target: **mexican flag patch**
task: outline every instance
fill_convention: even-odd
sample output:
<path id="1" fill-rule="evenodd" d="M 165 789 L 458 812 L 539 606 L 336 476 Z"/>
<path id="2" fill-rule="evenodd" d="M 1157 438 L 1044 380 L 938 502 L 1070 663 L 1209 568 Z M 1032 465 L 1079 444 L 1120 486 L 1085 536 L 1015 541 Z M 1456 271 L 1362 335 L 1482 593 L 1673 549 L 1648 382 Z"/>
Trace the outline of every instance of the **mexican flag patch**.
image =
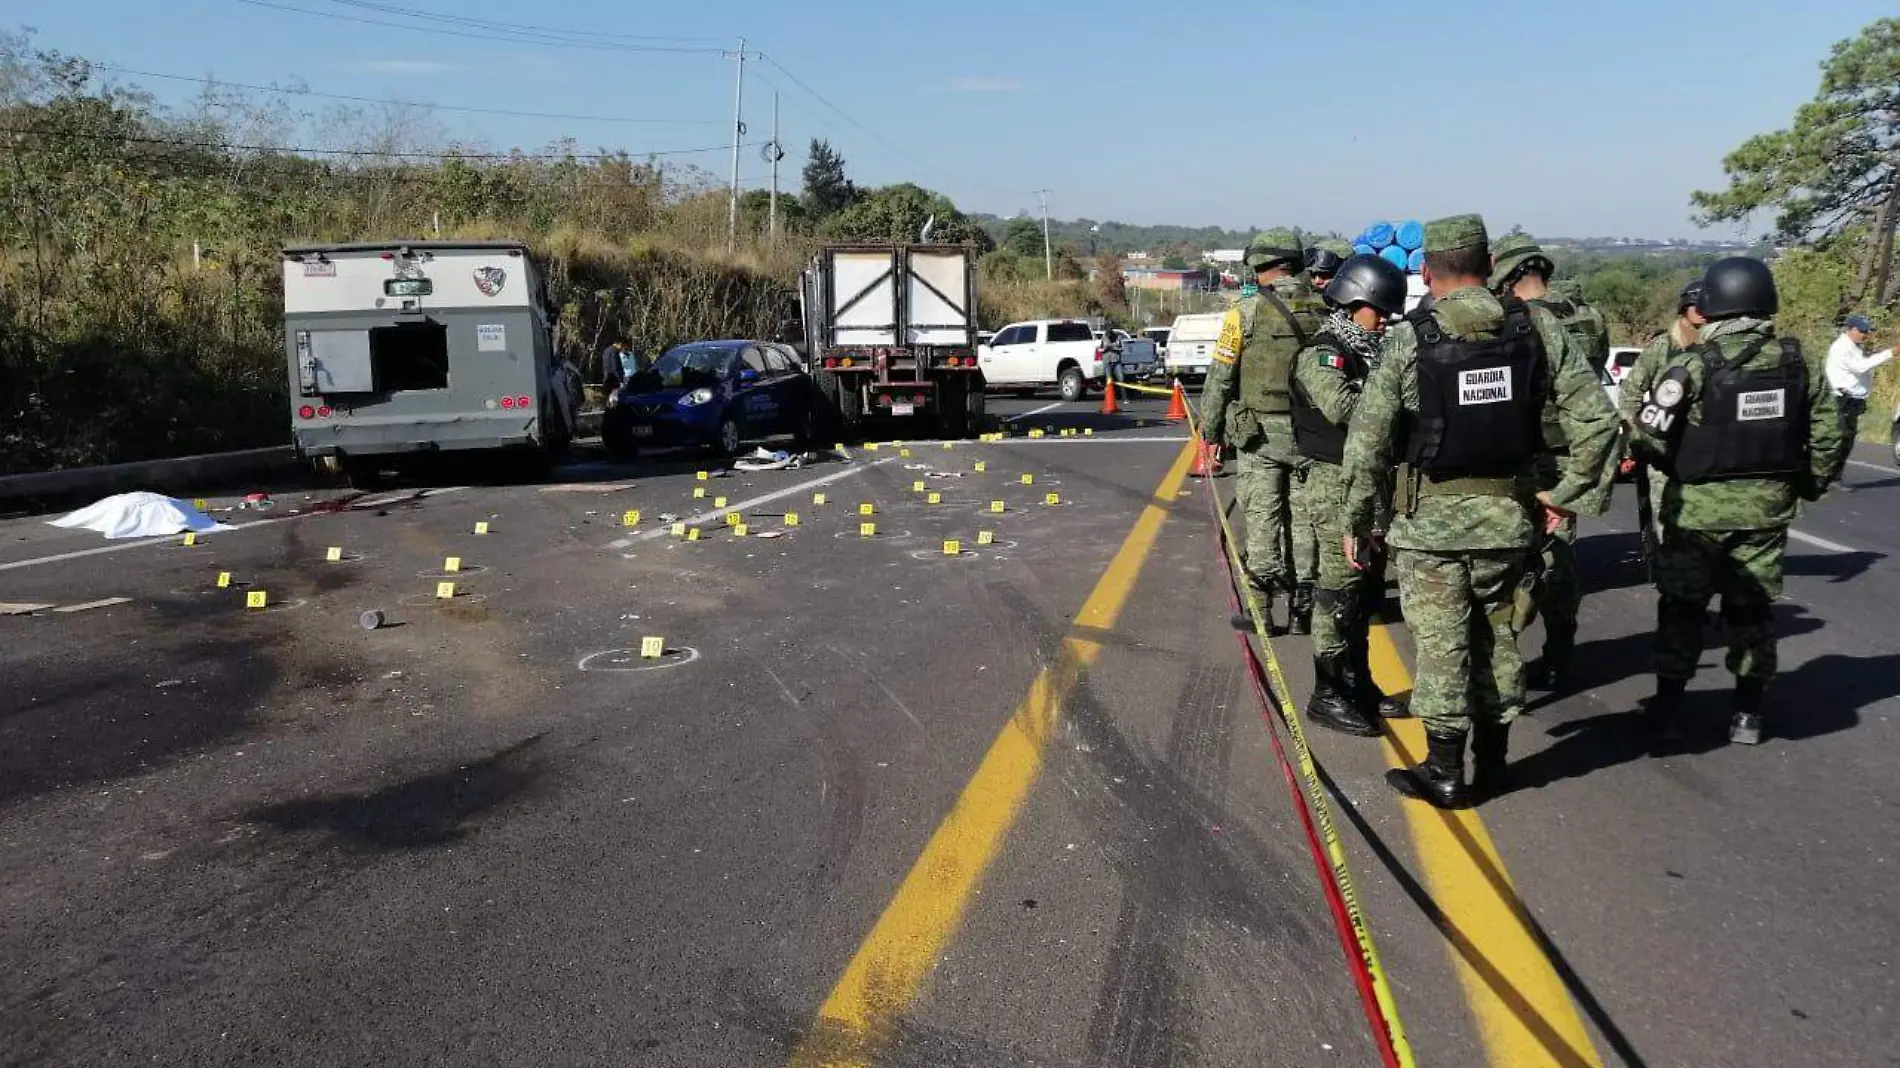
<path id="1" fill-rule="evenodd" d="M 1337 353 L 1322 351 L 1319 355 L 1319 362 L 1326 368 L 1337 370 L 1344 370 L 1346 366 L 1344 359 Z"/>

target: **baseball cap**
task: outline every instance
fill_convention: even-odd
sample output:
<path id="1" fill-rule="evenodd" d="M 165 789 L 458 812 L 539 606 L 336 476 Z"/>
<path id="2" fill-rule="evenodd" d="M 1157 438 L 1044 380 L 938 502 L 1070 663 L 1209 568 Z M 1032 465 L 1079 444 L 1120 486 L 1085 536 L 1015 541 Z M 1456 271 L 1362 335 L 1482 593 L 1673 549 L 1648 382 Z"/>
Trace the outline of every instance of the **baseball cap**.
<path id="1" fill-rule="evenodd" d="M 1853 329 L 1865 332 L 1871 332 L 1873 328 L 1870 320 L 1864 316 L 1855 315 L 1847 318 L 1844 325 L 1845 329 Z"/>

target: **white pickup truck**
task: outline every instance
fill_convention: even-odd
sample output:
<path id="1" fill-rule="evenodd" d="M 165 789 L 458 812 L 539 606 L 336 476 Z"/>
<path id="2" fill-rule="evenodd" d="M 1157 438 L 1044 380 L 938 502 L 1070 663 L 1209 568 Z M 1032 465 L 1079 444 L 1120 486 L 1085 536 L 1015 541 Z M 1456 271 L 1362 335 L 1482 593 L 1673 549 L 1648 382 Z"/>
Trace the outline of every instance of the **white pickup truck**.
<path id="1" fill-rule="evenodd" d="M 1213 353 L 1225 316 L 1223 312 L 1181 315 L 1173 321 L 1165 363 L 1167 373 L 1173 376 L 1196 381 L 1204 379 L 1211 365 Z"/>
<path id="2" fill-rule="evenodd" d="M 1065 402 L 1083 399 L 1092 384 L 1099 386 L 1104 375 L 1105 348 L 1097 341 L 1088 323 L 1080 320 L 1036 320 L 1008 325 L 998 331 L 988 344 L 979 348 L 979 365 L 988 387 L 1024 391 L 1057 386 Z"/>

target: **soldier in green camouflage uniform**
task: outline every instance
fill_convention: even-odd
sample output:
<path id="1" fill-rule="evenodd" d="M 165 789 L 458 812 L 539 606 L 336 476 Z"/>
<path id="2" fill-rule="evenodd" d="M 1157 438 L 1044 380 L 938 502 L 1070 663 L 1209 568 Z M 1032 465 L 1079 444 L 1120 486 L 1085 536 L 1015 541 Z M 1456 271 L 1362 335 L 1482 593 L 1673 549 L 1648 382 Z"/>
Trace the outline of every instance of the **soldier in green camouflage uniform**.
<path id="1" fill-rule="evenodd" d="M 1318 577 L 1312 626 L 1315 684 L 1305 713 L 1318 725 L 1358 736 L 1377 736 L 1376 717 L 1394 718 L 1408 714 L 1403 703 L 1380 693 L 1370 674 L 1368 640 L 1370 617 L 1383 595 L 1384 566 L 1355 570 L 1346 557 L 1341 472 L 1346 434 L 1389 318 L 1403 313 L 1407 290 L 1405 272 L 1377 256 L 1354 256 L 1342 261 L 1323 296 L 1333 311 L 1312 341 L 1296 358 L 1291 390 L 1293 431 L 1296 449 L 1310 461 L 1303 487 L 1319 550 Z"/>
<path id="2" fill-rule="evenodd" d="M 1310 634 L 1313 626 L 1313 612 L 1324 544 L 1319 535 L 1322 518 L 1312 500 L 1314 495 L 1308 492 L 1307 482 L 1311 475 L 1311 464 L 1304 464 L 1296 469 L 1290 496 L 1290 546 L 1294 585 L 1289 628 L 1294 635 Z M 1305 250 L 1305 274 L 1315 292 L 1323 291 L 1346 260 L 1354 256 L 1351 246 L 1337 239 L 1321 239 Z"/>
<path id="3" fill-rule="evenodd" d="M 1698 331 L 1708 321 L 1700 314 L 1701 280 L 1700 275 L 1684 286 L 1679 295 L 1677 317 L 1669 329 L 1652 340 L 1642 351 L 1620 384 L 1618 395 L 1623 418 L 1634 428 L 1634 420 L 1654 381 L 1676 356 L 1698 343 Z M 1668 477 L 1653 463 L 1641 463 L 1634 477 L 1643 480 L 1638 489 L 1644 558 L 1652 563 L 1661 540 L 1660 516 L 1654 504 L 1662 500 Z M 1630 458 L 1640 462 L 1643 458 L 1633 439 Z"/>
<path id="4" fill-rule="evenodd" d="M 1772 317 L 1779 308 L 1772 273 L 1762 262 L 1737 256 L 1713 263 L 1704 274 L 1700 309 L 1707 322 L 1698 331 L 1697 344 L 1670 357 L 1648 383 L 1635 411 L 1633 446 L 1642 457 L 1668 473 L 1660 508 L 1663 532 L 1654 567 L 1659 598 L 1655 653 L 1658 692 L 1648 708 L 1653 727 L 1662 741 L 1677 736 L 1682 696 L 1700 661 L 1706 608 L 1718 593 L 1729 644 L 1726 667 L 1736 677 L 1730 733 L 1732 741 L 1751 745 L 1760 742 L 1765 689 L 1778 667 L 1771 611 L 1783 588 L 1783 559 L 1798 499 L 1818 500 L 1832 479 L 1842 447 L 1836 404 L 1820 359 L 1803 355 L 1795 339 L 1777 338 Z"/>
<path id="5" fill-rule="evenodd" d="M 1482 799 L 1504 790 L 1509 724 L 1523 709 L 1522 668 L 1512 624 L 1513 595 L 1535 556 L 1535 537 L 1577 507 L 1604 502 L 1599 485 L 1619 425 L 1592 369 L 1551 314 L 1493 294 L 1485 286 L 1491 265 L 1483 220 L 1474 214 L 1436 220 L 1426 227 L 1424 280 L 1435 298 L 1429 310 L 1416 311 L 1386 333 L 1378 366 L 1367 380 L 1346 442 L 1343 497 L 1352 554 L 1373 529 L 1381 482 L 1394 462 L 1404 458 L 1388 540 L 1395 552 L 1403 609 L 1418 651 L 1412 709 L 1426 727 L 1428 754 L 1422 764 L 1387 775 L 1395 790 L 1445 808 L 1465 804 L 1464 750 L 1470 739 L 1475 765 L 1471 791 Z M 1526 476 L 1541 446 L 1542 412 L 1554 406 L 1571 451 L 1557 486 L 1531 497 Z"/>
<path id="6" fill-rule="evenodd" d="M 1510 293 L 1530 305 L 1550 312 L 1573 340 L 1592 368 L 1600 372 L 1609 359 L 1609 336 L 1606 321 L 1596 309 L 1580 301 L 1555 297 L 1548 289 L 1555 266 L 1532 237 L 1516 231 L 1498 238 L 1490 245 L 1494 266 L 1488 283 L 1495 294 Z M 1540 539 L 1541 573 L 1535 607 L 1544 620 L 1545 638 L 1542 657 L 1526 679 L 1531 688 L 1561 692 L 1568 689 L 1582 590 L 1575 552 L 1576 522 L 1567 517 L 1556 530 Z M 1554 489 L 1562 477 L 1561 463 L 1568 452 L 1554 409 L 1546 409 L 1545 438 L 1548 451 L 1540 455 L 1534 469 L 1533 489 L 1539 491 Z"/>
<path id="7" fill-rule="evenodd" d="M 1276 593 L 1296 594 L 1294 558 L 1299 550 L 1292 537 L 1291 493 L 1296 474 L 1306 465 L 1292 445 L 1288 395 L 1293 358 L 1317 330 L 1324 315 L 1324 305 L 1301 274 L 1305 252 L 1294 230 L 1276 227 L 1256 235 L 1246 250 L 1247 263 L 1256 273 L 1257 292 L 1245 296 L 1227 311 L 1200 402 L 1205 440 L 1233 442 L 1237 448 L 1237 496 L 1245 517 L 1245 568 L 1247 581 L 1272 618 Z M 1235 616 L 1234 626 L 1250 630 L 1252 622 L 1242 613 Z"/>

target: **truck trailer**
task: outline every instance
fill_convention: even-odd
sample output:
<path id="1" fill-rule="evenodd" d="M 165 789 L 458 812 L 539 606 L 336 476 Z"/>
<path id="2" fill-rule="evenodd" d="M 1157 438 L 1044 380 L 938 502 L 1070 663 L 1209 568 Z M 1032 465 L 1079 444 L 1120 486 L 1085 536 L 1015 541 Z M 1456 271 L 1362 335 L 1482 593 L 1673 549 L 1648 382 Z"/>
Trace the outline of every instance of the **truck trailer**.
<path id="1" fill-rule="evenodd" d="M 525 245 L 517 242 L 408 242 L 292 246 L 283 251 L 286 349 L 294 446 L 302 457 L 322 471 L 347 475 L 354 481 L 373 481 L 383 469 L 419 455 L 515 451 L 553 462 L 572 442 L 582 398 L 580 372 L 554 354 L 544 276 Z"/>
<path id="2" fill-rule="evenodd" d="M 974 312 L 976 251 L 969 246 L 941 244 L 881 245 L 831 245 L 818 251 L 801 276 L 800 295 L 808 365 L 826 404 L 835 409 L 838 427 L 847 439 L 861 438 L 872 421 L 930 425 L 945 438 L 971 437 L 984 429 L 985 383 L 978 361 Z"/>

